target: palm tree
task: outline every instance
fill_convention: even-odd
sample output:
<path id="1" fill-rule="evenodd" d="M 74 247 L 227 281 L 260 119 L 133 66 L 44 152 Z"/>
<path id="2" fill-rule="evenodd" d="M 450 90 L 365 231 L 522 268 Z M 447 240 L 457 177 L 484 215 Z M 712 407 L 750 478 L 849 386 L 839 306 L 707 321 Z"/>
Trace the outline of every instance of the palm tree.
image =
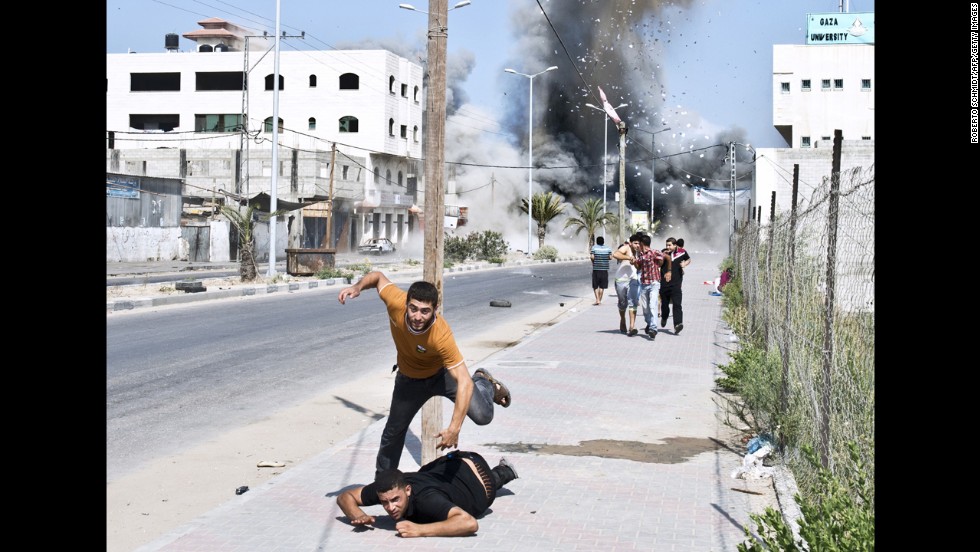
<path id="1" fill-rule="evenodd" d="M 560 196 L 556 195 L 552 192 L 533 194 L 531 216 L 538 224 L 537 235 L 538 233 L 539 248 L 543 246 L 547 225 L 551 220 L 562 213 L 566 205 Z M 528 203 L 527 199 L 522 198 L 521 212 L 528 213 Z"/>
<path id="2" fill-rule="evenodd" d="M 239 271 L 242 282 L 250 282 L 256 279 L 258 271 L 255 259 L 255 245 L 254 226 L 256 222 L 255 212 L 258 204 L 247 206 L 244 212 L 230 206 L 222 205 L 221 212 L 237 230 L 239 234 L 239 256 L 240 264 Z M 279 210 L 275 213 L 271 213 L 257 218 L 262 221 L 268 221 L 274 216 L 285 214 L 287 210 Z"/>
<path id="3" fill-rule="evenodd" d="M 587 251 L 591 249 L 595 242 L 595 235 L 600 228 L 606 228 L 616 221 L 616 216 L 611 212 L 603 212 L 603 202 L 600 198 L 586 199 L 583 203 L 573 206 L 579 216 L 570 218 L 565 222 L 565 228 L 575 227 L 574 235 L 579 235 L 584 229 L 588 234 L 588 244 Z"/>

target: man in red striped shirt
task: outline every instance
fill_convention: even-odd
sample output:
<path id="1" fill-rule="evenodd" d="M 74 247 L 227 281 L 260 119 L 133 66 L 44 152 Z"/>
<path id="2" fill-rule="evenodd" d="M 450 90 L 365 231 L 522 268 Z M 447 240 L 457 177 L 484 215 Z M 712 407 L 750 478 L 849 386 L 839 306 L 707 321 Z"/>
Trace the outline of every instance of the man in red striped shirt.
<path id="1" fill-rule="evenodd" d="M 657 321 L 653 311 L 658 307 L 659 292 L 661 275 L 661 262 L 663 265 L 665 282 L 671 281 L 671 259 L 660 250 L 651 248 L 652 238 L 648 235 L 644 235 L 640 237 L 641 247 L 633 262 L 638 271 L 640 283 L 639 293 L 641 306 L 646 324 L 645 332 L 653 341 L 657 336 Z"/>

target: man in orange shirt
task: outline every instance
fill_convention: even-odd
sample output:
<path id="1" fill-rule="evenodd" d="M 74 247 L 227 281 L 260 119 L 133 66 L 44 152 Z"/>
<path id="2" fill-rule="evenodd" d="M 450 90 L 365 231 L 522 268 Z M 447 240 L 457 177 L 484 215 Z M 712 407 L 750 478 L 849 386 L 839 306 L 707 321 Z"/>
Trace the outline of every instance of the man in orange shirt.
<path id="1" fill-rule="evenodd" d="M 449 426 L 438 434 L 440 450 L 458 446 L 459 433 L 466 415 L 478 425 L 488 425 L 493 419 L 495 403 L 507 408 L 511 402 L 510 390 L 484 369 L 477 369 L 471 378 L 448 323 L 436 313 L 440 297 L 437 288 L 429 282 L 419 281 L 412 284 L 406 293 L 395 285 L 381 272 L 372 271 L 355 284 L 340 291 L 337 299 L 342 305 L 349 299 L 358 297 L 363 290 L 376 288 L 388 311 L 390 331 L 396 348 L 397 373 L 387 421 L 382 436 L 376 463 L 376 473 L 398 467 L 409 425 L 426 401 L 435 396 L 444 396 L 453 401 L 455 406 Z"/>

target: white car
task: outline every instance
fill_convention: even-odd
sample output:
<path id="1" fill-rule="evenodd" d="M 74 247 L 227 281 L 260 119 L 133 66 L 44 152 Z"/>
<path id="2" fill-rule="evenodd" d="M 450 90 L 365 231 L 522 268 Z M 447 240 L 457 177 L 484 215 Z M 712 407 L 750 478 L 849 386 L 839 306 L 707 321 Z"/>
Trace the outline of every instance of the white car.
<path id="1" fill-rule="evenodd" d="M 394 252 L 395 248 L 392 242 L 387 238 L 371 238 L 364 242 L 357 248 L 360 253 L 365 253 L 381 255 L 381 254 Z"/>

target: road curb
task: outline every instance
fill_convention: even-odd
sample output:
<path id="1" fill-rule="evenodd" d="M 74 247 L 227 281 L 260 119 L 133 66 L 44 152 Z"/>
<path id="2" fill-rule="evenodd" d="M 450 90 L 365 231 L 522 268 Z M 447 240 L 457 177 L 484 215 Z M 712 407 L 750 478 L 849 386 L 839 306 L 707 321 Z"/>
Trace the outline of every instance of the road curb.
<path id="1" fill-rule="evenodd" d="M 206 290 L 180 294 L 132 298 L 107 301 L 106 306 L 107 314 L 132 310 L 141 308 L 177 305 L 201 301 L 272 294 L 283 292 L 293 292 L 347 285 L 343 280 L 333 278 L 301 282 L 289 282 L 278 284 L 259 284 L 234 286 L 229 289 Z M 537 264 L 577 262 L 589 259 L 585 256 L 570 256 L 556 259 L 556 261 L 527 259 L 497 263 L 480 262 L 466 264 L 445 268 L 443 273 L 455 273 L 482 270 L 504 269 Z M 389 271 L 385 274 L 392 280 L 403 280 L 423 277 L 423 268 L 410 270 Z"/>

